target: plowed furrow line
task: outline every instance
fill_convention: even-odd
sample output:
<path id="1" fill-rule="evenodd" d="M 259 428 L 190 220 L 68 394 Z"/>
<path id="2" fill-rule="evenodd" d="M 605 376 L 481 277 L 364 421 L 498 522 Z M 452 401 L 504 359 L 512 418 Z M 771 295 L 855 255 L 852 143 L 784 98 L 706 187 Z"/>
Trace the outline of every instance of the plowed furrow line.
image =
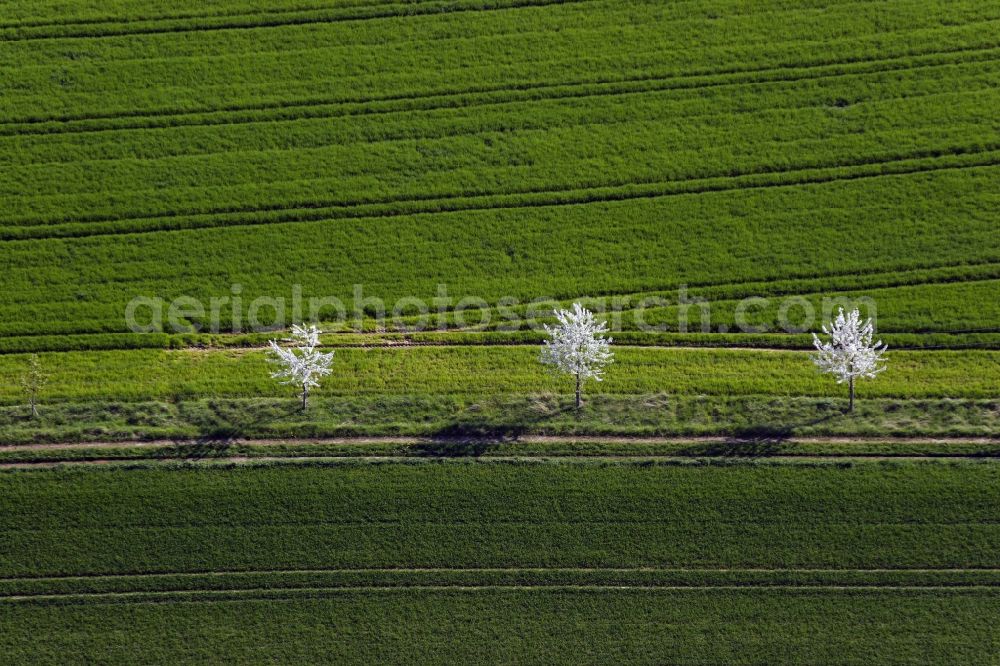
<path id="1" fill-rule="evenodd" d="M 345 2 L 323 6 L 315 6 L 308 10 L 298 7 L 270 8 L 249 14 L 245 11 L 190 12 L 167 15 L 135 16 L 127 18 L 114 16 L 92 17 L 70 17 L 60 20 L 34 20 L 30 19 L 0 24 L 0 31 L 14 31 L 22 29 L 55 29 L 74 26 L 86 26 L 161 21 L 175 21 L 205 19 L 218 19 L 222 18 L 301 13 L 305 11 L 341 10 L 351 8 L 363 8 L 399 4 L 399 0 L 356 0 L 352 2 Z M 409 0 L 412 4 L 420 0 Z"/>
<path id="2" fill-rule="evenodd" d="M 883 583 L 861 584 L 718 584 L 714 585 L 614 584 L 555 584 L 498 584 L 476 585 L 464 584 L 364 585 L 303 588 L 240 588 L 220 590 L 177 590 L 162 592 L 108 592 L 24 595 L 0 597 L 0 603 L 53 603 L 68 604 L 91 603 L 208 603 L 303 599 L 362 593 L 390 593 L 403 594 L 417 592 L 430 593 L 443 592 L 483 593 L 496 592 L 590 592 L 605 593 L 626 592 L 652 594 L 658 592 L 739 592 L 784 591 L 801 593 L 806 592 L 864 592 L 876 593 L 904 592 L 998 593 L 998 586 L 991 584 L 901 584 Z"/>
<path id="3" fill-rule="evenodd" d="M 800 81 L 920 69 L 997 60 L 1000 55 L 1000 48 L 994 45 L 876 59 L 860 59 L 762 68 L 741 68 L 705 72 L 569 82 L 531 82 L 463 89 L 337 99 L 321 98 L 234 105 L 221 108 L 198 110 L 141 110 L 103 115 L 89 114 L 17 118 L 0 121 L 0 136 L 16 136 L 33 134 L 80 133 L 193 126 L 232 125 L 252 123 L 438 110 L 449 108 L 518 103 L 528 101 L 558 100 L 771 83 L 794 83 Z M 240 113 L 255 114 L 241 118 L 232 116 Z"/>
<path id="4" fill-rule="evenodd" d="M 77 39 L 97 39 L 111 37 L 220 31 L 262 29 L 293 26 L 337 23 L 469 12 L 484 12 L 567 4 L 580 4 L 602 1 L 597 0 L 485 0 L 481 2 L 460 4 L 453 2 L 401 3 L 354 7 L 349 11 L 305 11 L 297 15 L 253 14 L 226 16 L 216 20 L 205 18 L 193 23 L 162 21 L 151 21 L 144 25 L 140 22 L 127 22 L 82 25 L 78 31 L 67 25 L 65 30 L 46 28 L 18 28 L 0 31 L 0 42 Z"/>
<path id="5" fill-rule="evenodd" d="M 558 189 L 499 194 L 429 198 L 414 197 L 378 202 L 326 206 L 319 204 L 297 207 L 279 206 L 181 216 L 103 218 L 79 223 L 54 222 L 0 227 L 0 241 L 13 242 L 32 239 L 123 235 L 202 228 L 240 227 L 297 222 L 318 222 L 347 219 L 356 220 L 404 217 L 416 215 L 534 208 L 594 204 L 741 190 L 804 186 L 884 177 L 903 176 L 940 171 L 988 168 L 1000 165 L 1000 153 L 995 146 L 986 152 L 966 152 L 963 148 L 945 156 L 953 159 L 904 156 L 898 159 L 858 164 L 783 170 L 754 174 L 654 183 L 631 183 L 612 186 L 577 189 Z"/>

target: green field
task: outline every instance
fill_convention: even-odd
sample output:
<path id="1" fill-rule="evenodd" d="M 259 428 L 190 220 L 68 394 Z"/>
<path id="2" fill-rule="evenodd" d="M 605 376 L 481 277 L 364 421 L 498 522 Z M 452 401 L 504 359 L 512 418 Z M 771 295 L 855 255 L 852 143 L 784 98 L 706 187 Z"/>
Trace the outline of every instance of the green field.
<path id="1" fill-rule="evenodd" d="M 346 663 L 997 664 L 1000 613 L 1000 494 L 1000 4 L 983 0 L 217 0 L 0 0 L 0 649 L 5 663 Z M 550 374 L 537 361 L 552 308 L 582 301 L 612 327 L 615 361 L 574 410 L 571 379 Z M 863 308 L 889 347 L 887 372 L 858 386 L 857 410 L 846 414 L 847 388 L 818 373 L 805 351 L 838 306 Z M 271 380 L 264 346 L 315 300 L 333 370 L 302 412 L 294 389 Z M 46 378 L 33 419 L 21 383 L 35 353 Z M 137 296 L 160 305 L 140 311 L 138 333 L 125 314 Z M 203 306 L 168 318 L 176 298 Z"/>
<path id="2" fill-rule="evenodd" d="M 0 475 L 6 506 L 0 522 L 6 537 L 0 550 L 0 642 L 13 660 L 54 661 L 67 652 L 112 661 L 238 660 L 435 662 L 439 660 L 576 662 L 703 663 L 705 658 L 736 663 L 960 660 L 988 664 L 996 648 L 992 621 L 998 610 L 997 466 L 993 464 L 894 463 L 728 466 L 573 463 L 449 463 L 388 464 L 346 463 L 308 466 L 146 468 L 9 472 Z"/>

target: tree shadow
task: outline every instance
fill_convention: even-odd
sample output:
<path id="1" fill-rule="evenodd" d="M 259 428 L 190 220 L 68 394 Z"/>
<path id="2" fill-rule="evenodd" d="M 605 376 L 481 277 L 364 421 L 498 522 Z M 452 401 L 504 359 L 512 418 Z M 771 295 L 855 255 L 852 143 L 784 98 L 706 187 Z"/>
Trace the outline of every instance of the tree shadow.
<path id="1" fill-rule="evenodd" d="M 203 429 L 195 439 L 172 439 L 172 447 L 160 451 L 157 457 L 166 459 L 195 460 L 222 456 L 231 450 L 233 446 L 261 427 L 295 414 L 301 411 L 297 403 L 285 408 L 279 408 L 275 414 L 273 410 L 259 412 L 256 418 L 242 420 L 239 424 L 225 423 L 214 424 Z"/>
<path id="2" fill-rule="evenodd" d="M 778 455 L 782 450 L 782 440 L 765 438 L 747 439 L 730 438 L 720 441 L 694 445 L 678 450 L 679 454 L 685 456 L 730 457 L 764 457 Z"/>
<path id="3" fill-rule="evenodd" d="M 198 460 L 207 458 L 220 457 L 229 451 L 235 440 L 228 438 L 222 438 L 204 437 L 193 440 L 174 440 L 171 446 L 158 452 L 156 457 L 164 459 L 193 460 Z"/>
<path id="4" fill-rule="evenodd" d="M 841 414 L 837 413 L 828 413 L 817 417 L 780 425 L 772 424 L 757 424 L 735 428 L 730 437 L 734 440 L 763 440 L 779 443 L 793 437 L 802 428 L 810 427 L 822 424 Z"/>
<path id="5" fill-rule="evenodd" d="M 679 450 L 680 455 L 723 457 L 765 457 L 779 455 L 785 452 L 783 444 L 792 439 L 800 428 L 818 425 L 834 418 L 837 414 L 829 413 L 822 416 L 782 425 L 758 424 L 735 429 L 731 435 L 719 441 L 693 445 Z"/>
<path id="6" fill-rule="evenodd" d="M 463 437 L 451 438 L 436 435 L 427 441 L 418 443 L 411 446 L 408 451 L 415 456 L 436 457 L 478 457 L 496 449 L 502 444 L 512 439 L 495 439 Z"/>
<path id="7" fill-rule="evenodd" d="M 464 417 L 447 424 L 429 435 L 426 441 L 414 445 L 409 449 L 414 455 L 433 457 L 477 457 L 494 450 L 503 444 L 516 441 L 523 435 L 538 431 L 539 425 L 570 413 L 576 413 L 576 408 L 572 405 L 560 403 L 554 406 L 549 406 L 542 410 L 536 405 L 525 405 L 506 410 L 504 422 L 491 421 L 485 418 Z"/>

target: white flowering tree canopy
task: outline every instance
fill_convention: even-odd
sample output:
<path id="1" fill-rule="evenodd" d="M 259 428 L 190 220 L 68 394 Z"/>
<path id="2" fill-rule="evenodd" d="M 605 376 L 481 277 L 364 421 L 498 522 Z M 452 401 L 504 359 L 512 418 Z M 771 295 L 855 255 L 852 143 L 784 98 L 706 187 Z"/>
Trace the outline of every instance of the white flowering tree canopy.
<path id="1" fill-rule="evenodd" d="M 873 343 L 874 327 L 871 318 L 861 322 L 859 310 L 855 309 L 845 315 L 843 308 L 840 308 L 836 319 L 830 326 L 824 325 L 822 330 L 830 339 L 824 343 L 814 332 L 813 339 L 816 352 L 813 356 L 813 361 L 822 372 L 833 374 L 838 383 L 850 383 L 850 408 L 853 409 L 854 397 L 854 379 L 859 378 L 874 378 L 886 368 L 883 357 L 886 347 L 880 340 Z"/>
<path id="2" fill-rule="evenodd" d="M 541 363 L 555 367 L 559 371 L 573 375 L 576 379 L 576 399 L 578 408 L 580 403 L 581 384 L 588 379 L 602 380 L 604 367 L 613 361 L 613 354 L 610 349 L 612 339 L 604 337 L 606 330 L 606 322 L 596 322 L 594 314 L 579 303 L 574 303 L 571 310 L 557 309 L 554 313 L 558 323 L 553 326 L 545 325 L 544 329 L 550 338 L 544 342 L 541 355 Z"/>
<path id="3" fill-rule="evenodd" d="M 309 326 L 293 325 L 291 342 L 296 343 L 291 347 L 284 347 L 276 340 L 269 341 L 271 356 L 270 360 L 281 367 L 270 375 L 284 384 L 296 385 L 301 388 L 303 409 L 306 407 L 309 390 L 319 386 L 319 378 L 331 373 L 330 367 L 334 354 L 333 352 L 323 353 L 318 351 L 320 330 L 314 325 Z"/>

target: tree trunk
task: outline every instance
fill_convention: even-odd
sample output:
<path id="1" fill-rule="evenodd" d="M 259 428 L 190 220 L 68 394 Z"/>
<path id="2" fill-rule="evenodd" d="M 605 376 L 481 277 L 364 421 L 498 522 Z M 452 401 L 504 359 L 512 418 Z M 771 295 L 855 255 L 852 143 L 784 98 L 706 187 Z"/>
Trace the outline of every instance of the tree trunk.
<path id="1" fill-rule="evenodd" d="M 304 412 L 307 408 L 308 392 L 308 387 L 304 385 L 302 389 L 302 409 Z"/>
<path id="2" fill-rule="evenodd" d="M 849 407 L 848 411 L 852 413 L 854 409 L 855 395 L 855 390 L 854 379 L 852 376 L 849 380 Z"/>
<path id="3" fill-rule="evenodd" d="M 36 399 L 34 395 L 32 395 L 29 400 L 30 409 L 32 418 L 37 418 L 38 416 L 37 404 Z"/>
<path id="4" fill-rule="evenodd" d="M 579 373 L 576 376 L 576 386 L 575 395 L 576 409 L 579 410 L 582 404 L 581 395 L 581 379 Z"/>

